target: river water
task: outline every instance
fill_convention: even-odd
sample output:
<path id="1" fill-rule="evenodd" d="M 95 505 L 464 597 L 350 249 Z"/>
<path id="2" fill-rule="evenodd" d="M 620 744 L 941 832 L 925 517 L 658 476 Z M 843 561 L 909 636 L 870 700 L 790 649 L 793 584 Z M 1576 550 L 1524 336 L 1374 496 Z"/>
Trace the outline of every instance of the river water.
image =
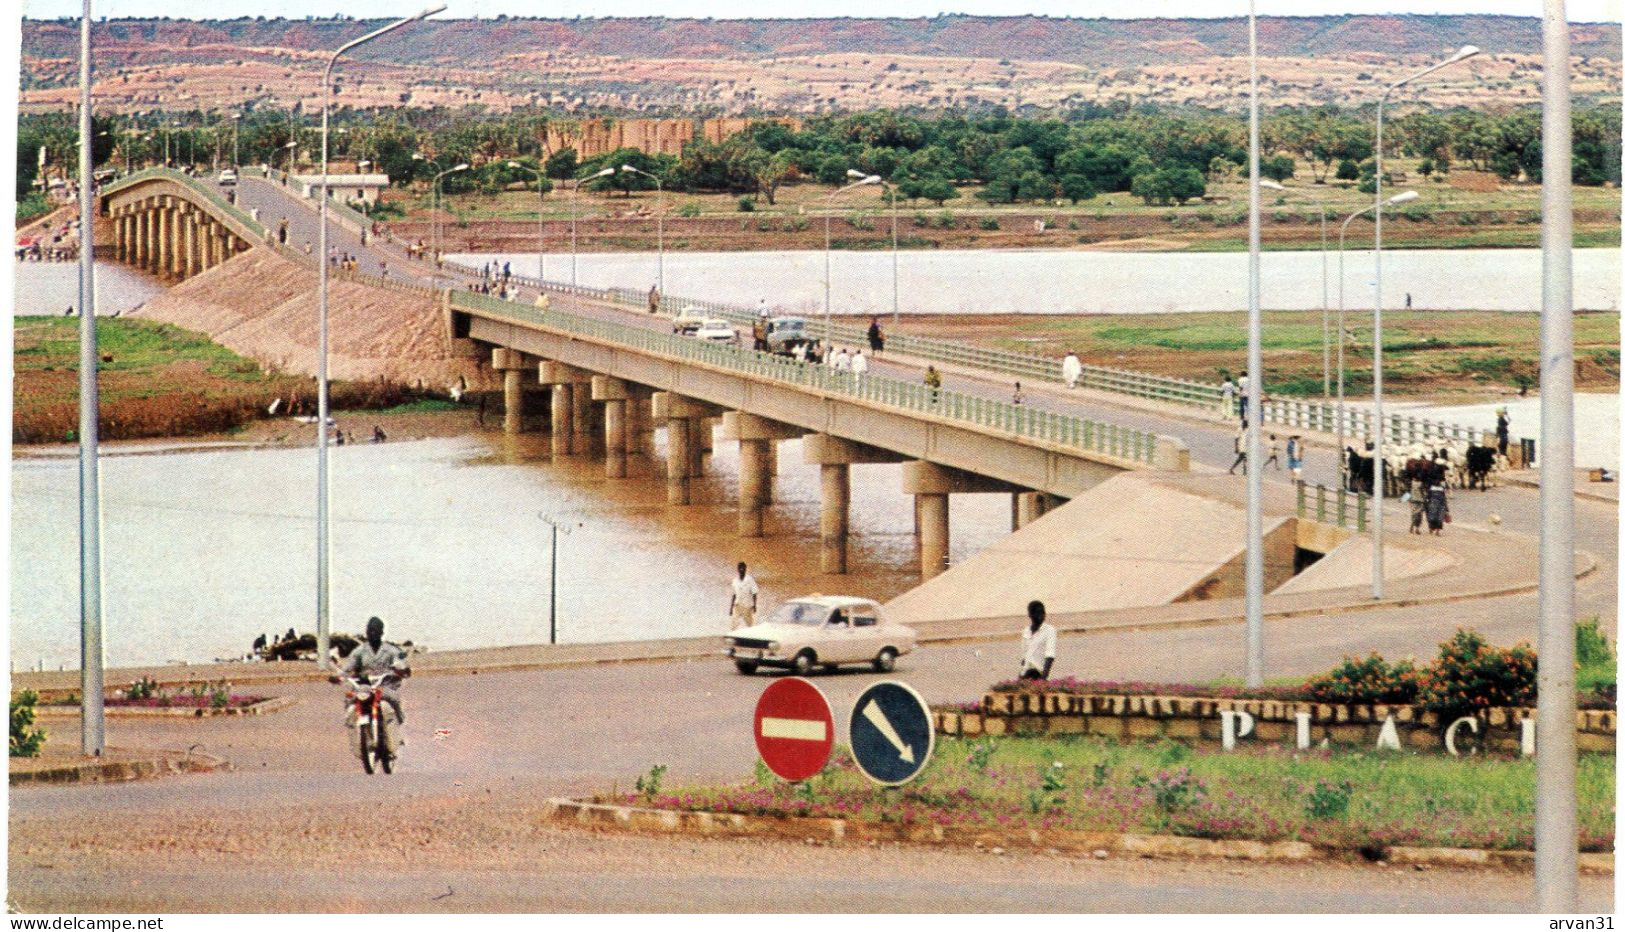
<path id="1" fill-rule="evenodd" d="M 1154 253 L 1065 250 L 902 251 L 897 257 L 899 311 L 912 314 L 1041 313 L 1045 314 L 1154 313 L 1239 310 L 1248 307 L 1246 253 L 1165 252 Z M 1540 250 L 1406 250 L 1387 250 L 1382 255 L 1385 307 L 1404 308 L 1407 293 L 1416 309 L 1538 312 L 1541 298 Z M 818 251 L 672 253 L 663 257 L 666 293 L 754 307 L 763 298 L 782 312 L 823 313 L 825 253 Z M 891 252 L 836 251 L 830 255 L 830 298 L 837 314 L 887 314 L 892 312 L 893 269 Z M 1321 310 L 1324 266 L 1320 252 L 1266 252 L 1261 261 L 1262 303 L 1266 310 Z M 1577 310 L 1619 310 L 1622 265 L 1619 248 L 1574 251 L 1574 300 Z M 647 289 L 658 280 L 660 259 L 656 253 L 581 253 L 576 257 L 578 282 L 590 286 Z M 1368 309 L 1373 303 L 1374 263 L 1369 249 L 1345 253 L 1344 293 L 1347 307 Z M 535 275 L 538 265 L 536 253 L 511 255 L 473 254 L 447 257 L 470 265 L 508 261 L 516 273 Z M 548 279 L 570 281 L 571 257 L 567 251 L 546 256 Z M 1337 256 L 1326 262 L 1328 305 L 1338 306 Z"/>
<path id="2" fill-rule="evenodd" d="M 78 264 L 74 262 L 17 262 L 13 264 L 14 284 L 14 316 L 60 316 L 69 307 L 78 307 Z M 115 262 L 101 262 L 96 265 L 94 276 L 97 315 L 105 316 L 130 310 L 161 293 L 165 287 L 156 277 Z"/>
<path id="3" fill-rule="evenodd" d="M 458 437 L 332 448 L 332 630 L 353 634 L 375 613 L 387 620 L 391 637 L 438 649 L 543 643 L 548 640 L 549 532 L 539 513 L 557 517 L 569 530 L 559 538 L 558 629 L 560 642 L 593 642 L 717 634 L 727 630 L 728 580 L 740 558 L 751 563 L 768 606 L 816 590 L 889 598 L 917 581 L 911 500 L 900 492 L 900 466 L 862 466 L 852 471 L 850 568 L 846 578 L 818 573 L 818 469 L 801 464 L 799 441 L 783 442 L 765 539 L 746 541 L 735 536 L 736 444 L 719 443 L 695 492 L 696 507 L 667 507 L 659 462 L 634 457 L 631 480 L 604 480 L 601 463 L 578 459 L 550 464 L 543 435 Z M 108 455 L 102 465 L 105 638 L 107 663 L 119 666 L 240 656 L 259 633 L 314 630 L 314 452 L 309 449 L 222 449 L 182 445 L 178 453 Z M 15 669 L 78 667 L 77 465 L 66 449 L 61 456 L 16 458 L 12 467 L 11 660 Z M 953 496 L 952 558 L 960 561 L 1009 531 L 1010 501 L 1005 495 Z"/>

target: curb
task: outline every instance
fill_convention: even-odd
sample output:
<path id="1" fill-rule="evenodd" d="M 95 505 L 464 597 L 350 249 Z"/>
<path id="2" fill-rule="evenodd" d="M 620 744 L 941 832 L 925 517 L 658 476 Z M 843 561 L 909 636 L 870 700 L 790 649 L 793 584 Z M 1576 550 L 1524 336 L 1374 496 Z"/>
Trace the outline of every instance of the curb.
<path id="1" fill-rule="evenodd" d="M 226 716 L 255 716 L 270 713 L 295 704 L 300 701 L 297 697 L 273 697 L 247 706 L 222 708 L 190 707 L 152 707 L 104 706 L 105 717 L 128 717 L 132 718 L 149 717 L 198 718 Z M 35 707 L 36 716 L 42 718 L 61 718 L 76 717 L 81 713 L 78 706 L 46 705 Z"/>
<path id="2" fill-rule="evenodd" d="M 1585 488 L 1577 481 L 1574 486 L 1574 497 L 1618 506 L 1620 502 L 1619 498 L 1607 496 L 1593 492 Z M 1506 484 L 1539 490 L 1540 486 L 1539 482 L 1508 475 L 1503 475 L 1502 479 Z"/>
<path id="3" fill-rule="evenodd" d="M 132 781 L 173 774 L 212 772 L 231 768 L 223 759 L 196 752 L 185 752 L 184 756 L 130 761 L 94 761 L 30 771 L 14 771 L 9 774 L 9 786 L 14 787 L 33 784 L 71 784 Z"/>
<path id="4" fill-rule="evenodd" d="M 1228 860 L 1258 862 L 1302 862 L 1367 858 L 1356 849 L 1335 848 L 1298 841 L 1215 840 L 1182 836 L 1041 829 L 952 831 L 942 826 L 860 822 L 837 818 L 762 816 L 702 811 L 661 810 L 552 797 L 544 802 L 542 821 L 618 830 L 712 837 L 758 837 L 833 844 L 886 842 L 941 845 L 987 850 L 994 854 L 1017 850 L 1086 854 L 1099 859 L 1113 855 L 1149 858 Z M 1533 869 L 1533 851 L 1394 846 L 1385 850 L 1386 861 L 1420 867 L 1494 867 L 1524 871 Z M 1578 868 L 1591 873 L 1614 873 L 1614 856 L 1610 853 L 1578 853 Z"/>

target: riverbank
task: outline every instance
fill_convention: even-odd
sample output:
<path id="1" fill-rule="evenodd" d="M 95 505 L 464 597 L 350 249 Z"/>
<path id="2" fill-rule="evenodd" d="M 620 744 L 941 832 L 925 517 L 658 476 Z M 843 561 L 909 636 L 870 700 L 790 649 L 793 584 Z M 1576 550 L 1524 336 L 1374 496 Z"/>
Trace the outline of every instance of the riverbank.
<path id="1" fill-rule="evenodd" d="M 97 323 L 101 438 L 110 442 L 162 438 L 230 439 L 250 443 L 266 443 L 294 437 L 307 444 L 313 436 L 313 427 L 303 430 L 290 416 L 314 416 L 316 399 L 308 378 L 264 367 L 217 344 L 200 333 L 157 321 L 101 318 Z M 18 317 L 14 329 L 13 444 L 74 443 L 78 432 L 79 318 Z M 335 411 L 404 409 L 401 414 L 441 412 L 421 391 L 387 381 L 335 382 L 330 387 L 330 407 Z M 423 424 L 424 436 L 446 436 L 435 429 Z"/>

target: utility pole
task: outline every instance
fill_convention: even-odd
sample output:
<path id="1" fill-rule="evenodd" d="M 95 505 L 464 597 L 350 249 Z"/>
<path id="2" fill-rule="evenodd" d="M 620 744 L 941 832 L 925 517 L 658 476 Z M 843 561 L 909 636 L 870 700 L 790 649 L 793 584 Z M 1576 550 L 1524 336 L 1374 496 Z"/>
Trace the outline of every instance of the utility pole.
<path id="1" fill-rule="evenodd" d="M 99 429 L 98 354 L 95 324 L 94 261 L 94 210 L 91 87 L 91 0 L 83 0 L 80 36 L 80 253 L 79 257 L 80 377 L 79 387 L 80 475 L 79 503 L 80 533 L 81 642 L 81 724 L 82 752 L 88 756 L 101 756 L 105 750 L 103 633 L 98 452 Z"/>

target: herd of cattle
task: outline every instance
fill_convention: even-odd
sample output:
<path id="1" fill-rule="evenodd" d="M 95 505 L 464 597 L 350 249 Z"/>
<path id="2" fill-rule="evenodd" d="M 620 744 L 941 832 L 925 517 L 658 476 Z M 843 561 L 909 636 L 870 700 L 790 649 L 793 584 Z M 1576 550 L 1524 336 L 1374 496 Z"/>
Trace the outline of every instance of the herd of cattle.
<path id="1" fill-rule="evenodd" d="M 1496 471 L 1510 467 L 1507 458 L 1494 447 L 1474 444 L 1464 441 L 1454 441 L 1439 445 L 1418 443 L 1385 450 L 1383 474 L 1385 497 L 1396 497 L 1414 490 L 1420 492 L 1433 485 L 1464 489 L 1475 487 L 1485 490 Z M 1373 494 L 1374 460 L 1350 447 L 1345 450 L 1349 491 Z"/>

